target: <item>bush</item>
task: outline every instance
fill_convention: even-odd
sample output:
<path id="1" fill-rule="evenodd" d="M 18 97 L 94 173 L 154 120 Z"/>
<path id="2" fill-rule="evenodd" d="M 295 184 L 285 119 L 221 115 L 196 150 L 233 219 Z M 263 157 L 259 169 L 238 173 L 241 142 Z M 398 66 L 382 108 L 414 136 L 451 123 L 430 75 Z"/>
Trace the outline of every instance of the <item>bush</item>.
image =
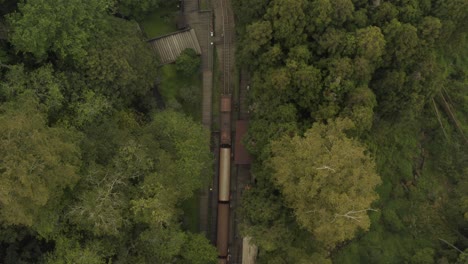
<path id="1" fill-rule="evenodd" d="M 199 68 L 201 64 L 201 60 L 200 58 L 193 49 L 185 49 L 177 59 L 175 63 L 177 71 L 188 77 L 193 75 Z"/>

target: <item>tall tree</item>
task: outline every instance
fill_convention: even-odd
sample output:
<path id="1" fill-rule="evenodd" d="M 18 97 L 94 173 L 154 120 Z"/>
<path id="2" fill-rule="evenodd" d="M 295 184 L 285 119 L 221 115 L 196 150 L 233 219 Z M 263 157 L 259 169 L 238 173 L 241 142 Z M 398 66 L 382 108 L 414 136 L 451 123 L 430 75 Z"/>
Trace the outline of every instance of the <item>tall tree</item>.
<path id="1" fill-rule="evenodd" d="M 314 234 L 315 238 L 320 241 L 326 246 L 332 248 L 338 243 L 353 238 L 358 229 L 369 230 L 370 223 L 367 212 L 376 210 L 371 207 L 372 202 L 379 198 L 374 189 L 380 182 L 380 177 L 376 174 L 374 161 L 366 152 L 365 147 L 357 141 L 346 136 L 345 130 L 354 127 L 349 119 L 338 119 L 325 125 L 316 123 L 310 130 L 306 131 L 304 137 L 296 136 L 279 140 L 272 143 L 272 157 L 268 162 L 274 171 L 273 178 L 283 194 L 287 203 L 293 210 L 299 224 Z"/>
<path id="2" fill-rule="evenodd" d="M 176 60 L 175 65 L 176 63 L 176 69 L 182 74 L 188 77 L 189 77 L 197 73 L 201 64 L 201 60 L 200 58 L 193 49 L 188 48 L 183 51 L 182 52 Z"/>
<path id="3" fill-rule="evenodd" d="M 384 36 L 379 28 L 374 26 L 369 27 L 357 30 L 356 34 L 357 46 L 357 54 L 372 62 L 380 62 L 385 50 L 385 41 Z"/>
<path id="4" fill-rule="evenodd" d="M 65 85 L 58 74 L 53 70 L 52 66 L 47 64 L 35 70 L 28 72 L 23 65 L 15 65 L 10 68 L 5 77 L 5 82 L 0 84 L 0 96 L 4 100 L 15 100 L 16 97 L 26 93 L 34 95 L 35 99 L 44 106 L 48 113 L 50 118 L 58 119 L 61 114 L 60 111 L 65 103 L 65 99 L 62 93 Z"/>
<path id="5" fill-rule="evenodd" d="M 123 15 L 128 16 L 132 18 L 140 19 L 150 12 L 161 6 L 165 2 L 169 2 L 175 6 L 176 1 L 172 0 L 173 1 L 150 0 L 117 0 L 117 12 Z"/>
<path id="6" fill-rule="evenodd" d="M 111 98 L 116 102 L 132 103 L 133 99 L 148 95 L 157 75 L 157 65 L 154 53 L 150 50 L 148 45 L 143 40 L 141 33 L 137 29 L 137 25 L 133 22 L 131 22 L 120 19 L 109 17 L 102 24 L 102 30 L 92 36 L 92 43 L 87 51 L 88 55 L 83 63 L 77 65 L 78 70 L 84 73 L 85 80 L 90 87 L 92 89 Z"/>
<path id="7" fill-rule="evenodd" d="M 307 36 L 304 33 L 307 22 L 306 21 L 306 17 L 304 12 L 307 2 L 304 0 L 277 0 L 272 2 L 271 7 L 267 10 L 266 17 L 271 22 L 273 30 L 273 36 L 275 40 L 281 43 L 287 48 L 292 47 L 303 42 Z"/>
<path id="8" fill-rule="evenodd" d="M 35 100 L 24 96 L 16 101 L 5 104 L 0 107 L 0 154 L 1 163 L 0 168 L 0 204 L 3 208 L 0 212 L 0 221 L 6 225 L 20 225 L 33 226 L 36 230 L 45 235 L 51 231 L 61 212 L 62 195 L 68 188 L 72 188 L 79 179 L 78 170 L 80 163 L 80 151 L 77 146 L 78 134 L 68 129 L 56 127 L 48 127 L 44 114 L 39 111 L 39 106 Z"/>
<path id="9" fill-rule="evenodd" d="M 79 240 L 63 236 L 59 236 L 55 241 L 55 250 L 47 255 L 44 259 L 45 264 L 66 264 L 70 263 L 83 264 L 104 264 L 109 262 L 105 261 L 103 257 L 99 253 L 99 247 L 96 247 L 96 245 L 89 245 L 81 246 Z"/>
<path id="10" fill-rule="evenodd" d="M 86 49 L 90 40 L 90 35 L 96 28 L 100 22 L 102 16 L 111 5 L 112 0 L 92 0 L 88 1 L 74 0 L 34 0 L 19 4 L 19 12 L 8 15 L 8 19 L 13 31 L 10 40 L 18 51 L 31 53 L 39 60 L 46 58 L 49 52 L 53 52 L 59 57 L 63 59 L 71 59 L 75 61 L 83 61 L 87 54 Z"/>
<path id="11" fill-rule="evenodd" d="M 140 192 L 132 200 L 132 209 L 139 221 L 156 226 L 173 221 L 177 211 L 175 207 L 178 203 L 192 196 L 194 192 L 208 182 L 210 173 L 210 166 L 212 162 L 212 157 L 209 150 L 209 138 L 206 130 L 200 125 L 179 113 L 168 111 L 153 115 L 154 119 L 145 129 L 140 141 L 146 148 L 150 161 L 151 169 L 144 176 L 142 182 L 139 186 Z"/>

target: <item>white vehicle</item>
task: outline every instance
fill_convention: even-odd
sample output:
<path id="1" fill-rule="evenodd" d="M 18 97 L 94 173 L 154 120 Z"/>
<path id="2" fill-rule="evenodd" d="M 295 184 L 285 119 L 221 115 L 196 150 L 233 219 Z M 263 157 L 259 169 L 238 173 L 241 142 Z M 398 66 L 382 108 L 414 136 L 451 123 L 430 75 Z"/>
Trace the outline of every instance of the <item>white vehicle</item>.
<path id="1" fill-rule="evenodd" d="M 211 42 L 211 46 L 212 45 L 215 43 Z"/>
<path id="2" fill-rule="evenodd" d="M 211 38 L 212 37 L 214 36 L 214 32 L 212 30 L 210 33 Z"/>

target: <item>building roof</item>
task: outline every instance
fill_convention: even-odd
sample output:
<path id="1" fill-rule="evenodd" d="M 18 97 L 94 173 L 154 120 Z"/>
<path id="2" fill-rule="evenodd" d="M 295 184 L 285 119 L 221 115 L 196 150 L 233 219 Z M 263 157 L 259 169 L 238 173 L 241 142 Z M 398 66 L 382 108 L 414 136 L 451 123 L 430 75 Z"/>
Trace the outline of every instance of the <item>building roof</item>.
<path id="1" fill-rule="evenodd" d="M 240 165 L 251 164 L 252 160 L 251 156 L 246 149 L 242 141 L 247 131 L 248 127 L 248 121 L 246 120 L 239 120 L 237 121 L 236 122 L 236 130 L 235 151 L 235 156 L 234 160 L 236 165 Z"/>
<path id="2" fill-rule="evenodd" d="M 187 29 L 152 39 L 148 41 L 152 49 L 158 56 L 161 64 L 166 64 L 174 62 L 184 49 L 190 48 L 194 50 L 197 54 L 201 54 L 201 49 L 197 38 L 194 29 Z"/>
<path id="3" fill-rule="evenodd" d="M 258 247 L 251 242 L 251 237 L 245 237 L 243 238 L 242 257 L 242 264 L 254 264 L 256 263 L 256 259 L 258 252 Z"/>

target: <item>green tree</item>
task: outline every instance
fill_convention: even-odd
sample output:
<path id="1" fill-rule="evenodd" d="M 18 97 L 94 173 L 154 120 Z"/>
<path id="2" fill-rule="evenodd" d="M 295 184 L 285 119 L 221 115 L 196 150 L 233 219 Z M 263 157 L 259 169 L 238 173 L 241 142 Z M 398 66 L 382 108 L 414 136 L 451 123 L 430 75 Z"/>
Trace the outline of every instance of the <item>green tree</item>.
<path id="1" fill-rule="evenodd" d="M 124 212 L 128 206 L 128 199 L 125 195 L 125 191 L 129 192 L 129 188 L 124 188 L 128 183 L 128 175 L 118 171 L 97 166 L 94 166 L 89 168 L 80 187 L 81 191 L 76 194 L 77 201 L 70 205 L 67 215 L 67 219 L 74 224 L 80 229 L 89 231 L 96 235 L 112 235 L 116 236 L 124 224 Z"/>
<path id="2" fill-rule="evenodd" d="M 287 215 L 288 209 L 283 206 L 281 198 L 273 194 L 275 192 L 274 187 L 270 184 L 261 188 L 255 187 L 249 190 L 245 191 L 242 197 L 242 206 L 239 211 L 242 221 L 240 226 L 241 232 L 244 236 L 250 236 L 255 244 L 267 252 L 272 252 L 285 246 L 286 243 L 293 240 L 293 235 L 287 227 L 285 217 Z"/>
<path id="3" fill-rule="evenodd" d="M 350 34 L 343 30 L 336 29 L 332 27 L 328 27 L 324 34 L 322 34 L 318 40 L 319 47 L 317 50 L 318 54 L 327 53 L 331 57 L 336 57 L 336 55 L 347 55 L 344 53 L 349 53 L 350 51 L 355 52 L 354 42 L 354 35 Z"/>
<path id="4" fill-rule="evenodd" d="M 383 28 L 384 35 L 387 44 L 386 61 L 391 63 L 395 65 L 410 65 L 414 60 L 414 55 L 416 54 L 419 43 L 419 39 L 417 33 L 417 28 L 410 24 L 403 23 L 395 19 L 388 24 Z"/>
<path id="5" fill-rule="evenodd" d="M 437 18 L 428 16 L 429 17 L 424 17 L 424 18 L 418 28 L 419 30 L 421 39 L 424 40 L 426 45 L 430 47 L 432 47 L 435 43 L 438 38 L 439 38 L 441 29 L 442 29 L 442 25 L 441 21 Z"/>
<path id="6" fill-rule="evenodd" d="M 374 62 L 380 62 L 385 50 L 385 40 L 380 28 L 373 26 L 365 28 L 356 31 L 357 53 L 358 55 L 363 57 L 368 60 Z"/>
<path id="7" fill-rule="evenodd" d="M 195 191 L 209 182 L 212 157 L 209 150 L 209 137 L 207 131 L 201 126 L 182 114 L 171 111 L 166 111 L 154 115 L 153 121 L 144 128 L 144 132 L 139 141 L 144 146 L 151 161 L 149 170 L 144 176 L 142 182 L 138 187 L 139 193 L 131 201 L 131 208 L 137 220 L 152 225 L 158 226 L 164 223 L 172 222 L 177 214 L 176 204 L 191 197 Z"/>
<path id="8" fill-rule="evenodd" d="M 71 104 L 71 106 L 76 114 L 71 122 L 77 127 L 82 128 L 90 125 L 99 123 L 100 121 L 102 122 L 106 115 L 110 113 L 112 108 L 111 104 L 107 98 L 103 95 L 97 94 L 91 90 L 88 90 L 83 92 L 83 99 Z"/>
<path id="9" fill-rule="evenodd" d="M 303 109 L 307 109 L 310 113 L 316 111 L 316 104 L 319 100 L 322 89 L 323 88 L 321 71 L 313 66 L 308 66 L 302 65 L 291 75 L 293 76 L 292 81 L 295 88 L 294 94 L 295 100 L 297 105 Z"/>
<path id="10" fill-rule="evenodd" d="M 55 248 L 53 252 L 48 254 L 45 259 L 45 263 L 50 264 L 72 264 L 70 263 L 79 264 L 103 264 L 107 263 L 99 254 L 94 247 L 86 246 L 84 247 L 80 245 L 79 241 L 62 236 L 55 239 Z"/>
<path id="11" fill-rule="evenodd" d="M 288 55 L 288 61 L 292 61 L 297 63 L 300 64 L 307 64 L 310 62 L 311 58 L 311 53 L 309 49 L 306 45 L 299 45 L 290 49 Z"/>
<path id="12" fill-rule="evenodd" d="M 255 19 L 262 17 L 265 11 L 268 4 L 266 1 L 260 0 L 239 0 L 237 1 L 233 1 L 232 4 L 235 10 L 236 16 L 236 24 L 241 24 L 246 25 L 251 23 Z"/>
<path id="13" fill-rule="evenodd" d="M 203 235 L 199 234 L 193 234 L 189 233 L 187 241 L 183 246 L 181 251 L 181 255 L 183 259 L 182 263 L 193 264 L 213 264 L 217 262 L 217 252 L 215 248 L 210 245 L 210 241 Z"/>
<path id="14" fill-rule="evenodd" d="M 99 94 L 103 94 L 117 103 L 123 102 L 129 104 L 138 97 L 147 96 L 157 76 L 157 66 L 154 54 L 146 43 L 137 28 L 135 23 L 115 18 L 109 17 L 102 25 L 103 30 L 92 36 L 92 43 L 87 51 L 88 55 L 83 63 L 77 65 L 77 68 L 90 88 Z"/>
<path id="15" fill-rule="evenodd" d="M 424 101 L 423 93 L 419 85 L 410 85 L 411 77 L 405 71 L 391 70 L 387 70 L 381 78 L 376 80 L 372 85 L 372 87 L 377 97 L 379 112 L 389 114 L 402 113 L 411 109 L 420 109 Z"/>
<path id="16" fill-rule="evenodd" d="M 260 56 L 257 61 L 252 62 L 252 64 L 248 65 L 248 67 L 254 69 L 258 69 L 260 73 L 261 72 L 267 72 L 272 68 L 279 64 L 284 59 L 285 55 L 282 50 L 280 45 L 278 44 L 273 45 L 275 46 L 270 46 L 267 51 L 260 55 Z"/>
<path id="17" fill-rule="evenodd" d="M 343 114 L 349 118 L 355 123 L 356 127 L 355 129 L 360 133 L 370 130 L 374 121 L 374 108 L 377 104 L 376 98 L 372 90 L 367 87 L 357 87 L 348 94 L 345 111 L 344 109 Z"/>
<path id="18" fill-rule="evenodd" d="M 180 101 L 181 102 L 186 105 L 192 105 L 195 107 L 193 108 L 198 107 L 198 104 L 201 100 L 201 90 L 199 86 L 193 85 L 187 85 L 179 88 L 177 96 Z"/>
<path id="19" fill-rule="evenodd" d="M 63 109 L 66 102 L 63 93 L 64 88 L 66 84 L 59 74 L 54 71 L 51 65 L 47 64 L 35 70 L 28 72 L 22 64 L 11 67 L 10 69 L 6 74 L 4 82 L 0 84 L 0 96 L 5 100 L 13 100 L 24 93 L 33 94 L 35 98 L 47 111 L 49 116 L 49 120 L 54 121 L 60 118 Z"/>
<path id="20" fill-rule="evenodd" d="M 398 14 L 398 10 L 396 6 L 390 2 L 385 1 L 379 5 L 372 13 L 371 11 L 371 16 L 374 23 L 381 27 L 382 26 L 391 21 L 397 18 Z"/>
<path id="21" fill-rule="evenodd" d="M 417 251 L 415 255 L 411 258 L 411 263 L 414 264 L 433 264 L 434 262 L 433 257 L 434 259 L 434 250 L 431 248 L 424 248 L 424 249 Z"/>
<path id="22" fill-rule="evenodd" d="M 369 230 L 370 222 L 366 212 L 376 210 L 371 207 L 372 202 L 378 198 L 374 188 L 380 183 L 380 178 L 375 171 L 375 164 L 366 152 L 365 148 L 357 141 L 346 136 L 345 130 L 352 128 L 352 121 L 345 119 L 335 121 L 329 121 L 328 125 L 316 124 L 305 133 L 304 137 L 283 138 L 272 143 L 272 157 L 268 162 L 274 171 L 273 178 L 283 194 L 287 203 L 294 211 L 295 217 L 300 225 L 314 234 L 315 238 L 326 246 L 332 248 L 338 243 L 353 238 L 358 229 Z"/>
<path id="23" fill-rule="evenodd" d="M 139 19 L 143 18 L 145 15 L 159 7 L 164 3 L 164 1 L 158 0 L 145 0 L 141 1 L 133 0 L 117 0 L 117 12 L 126 16 Z M 175 1 L 167 1 L 169 2 L 175 6 Z"/>
<path id="24" fill-rule="evenodd" d="M 272 33 L 273 31 L 271 23 L 267 21 L 258 21 L 260 22 L 255 22 L 247 26 L 246 31 L 246 39 L 241 48 L 251 54 L 256 54 L 261 48 L 263 46 L 270 43 L 272 38 Z"/>
<path id="25" fill-rule="evenodd" d="M 183 247 L 187 239 L 187 235 L 174 226 L 166 228 L 162 227 L 153 227 L 141 233 L 137 239 L 135 248 L 138 261 L 132 261 L 132 263 L 167 263 L 174 262 L 180 254 Z"/>
<path id="26" fill-rule="evenodd" d="M 334 25 L 340 26 L 345 22 L 352 19 L 353 17 L 353 12 L 355 11 L 355 7 L 352 1 L 350 0 L 330 0 L 333 12 L 332 15 L 332 21 Z"/>
<path id="27" fill-rule="evenodd" d="M 250 125 L 247 139 L 248 145 L 247 145 L 250 151 L 258 156 L 262 160 L 270 156 L 269 145 L 271 140 L 279 138 L 286 134 L 298 132 L 297 114 L 298 116 L 297 110 L 293 104 L 287 104 L 283 105 L 274 103 L 269 104 L 265 103 L 266 104 L 256 104 L 253 115 L 256 117 Z"/>
<path id="28" fill-rule="evenodd" d="M 468 8 L 468 3 L 463 0 L 455 0 L 453 1 L 437 1 L 434 10 L 436 14 L 443 22 L 443 29 L 441 32 L 443 36 L 442 40 L 444 44 L 451 45 L 458 43 L 464 43 L 462 39 L 466 36 L 467 30 L 466 22 L 467 20 L 467 12 L 464 11 Z"/>
<path id="29" fill-rule="evenodd" d="M 208 182 L 211 177 L 209 173 L 213 158 L 209 149 L 209 138 L 208 131 L 202 127 L 202 125 L 195 122 L 190 118 L 182 114 L 171 111 L 166 111 L 155 115 L 153 120 L 145 129 L 145 135 L 142 142 L 149 147 L 151 156 L 156 160 L 155 164 L 159 171 L 164 177 L 161 182 L 172 188 L 177 189 L 176 193 L 180 194 L 183 199 L 190 197 L 194 191 L 198 189 Z M 157 162 L 158 155 L 154 155 L 162 152 L 151 146 L 157 146 L 173 160 L 172 164 L 161 162 Z M 151 149 L 155 149 L 155 153 L 151 152 Z"/>
<path id="30" fill-rule="evenodd" d="M 333 8 L 330 0 L 318 0 L 310 2 L 310 14 L 308 17 L 310 22 L 307 28 L 309 33 L 319 32 L 323 32 L 328 25 L 332 22 L 332 18 Z"/>
<path id="31" fill-rule="evenodd" d="M 199 69 L 201 64 L 201 60 L 199 55 L 196 54 L 195 50 L 189 48 L 182 51 L 182 52 L 176 60 L 175 65 L 176 63 L 176 68 L 179 72 L 185 76 L 189 77 L 194 75 L 195 74 L 196 74 Z"/>
<path id="32" fill-rule="evenodd" d="M 0 221 L 6 225 L 22 225 L 31 226 L 46 236 L 51 231 L 60 214 L 62 196 L 67 189 L 73 187 L 79 179 L 78 170 L 80 163 L 80 151 L 77 145 L 79 135 L 71 130 L 58 127 L 48 127 L 45 116 L 38 110 L 39 106 L 35 100 L 24 96 L 13 102 L 3 104 L 0 108 L 0 132 L 1 136 L 0 143 L 0 158 L 2 162 L 0 166 L 0 203 L 2 207 L 0 214 Z"/>
<path id="33" fill-rule="evenodd" d="M 10 38 L 11 42 L 18 51 L 32 53 L 37 59 L 41 60 L 46 58 L 49 52 L 54 52 L 60 59 L 72 59 L 75 61 L 83 61 L 87 54 L 86 50 L 90 40 L 90 36 L 98 26 L 101 17 L 111 5 L 111 1 L 92 0 L 88 1 L 74 0 L 34 0 L 19 4 L 19 12 L 11 14 L 7 17 L 12 27 L 13 32 Z"/>
<path id="34" fill-rule="evenodd" d="M 266 18 L 270 20 L 272 26 L 274 39 L 281 42 L 285 48 L 289 48 L 302 43 L 306 37 L 304 33 L 307 22 L 306 21 L 306 17 L 304 12 L 307 2 L 304 0 L 277 0 L 272 2 L 272 3 L 266 14 Z"/>

